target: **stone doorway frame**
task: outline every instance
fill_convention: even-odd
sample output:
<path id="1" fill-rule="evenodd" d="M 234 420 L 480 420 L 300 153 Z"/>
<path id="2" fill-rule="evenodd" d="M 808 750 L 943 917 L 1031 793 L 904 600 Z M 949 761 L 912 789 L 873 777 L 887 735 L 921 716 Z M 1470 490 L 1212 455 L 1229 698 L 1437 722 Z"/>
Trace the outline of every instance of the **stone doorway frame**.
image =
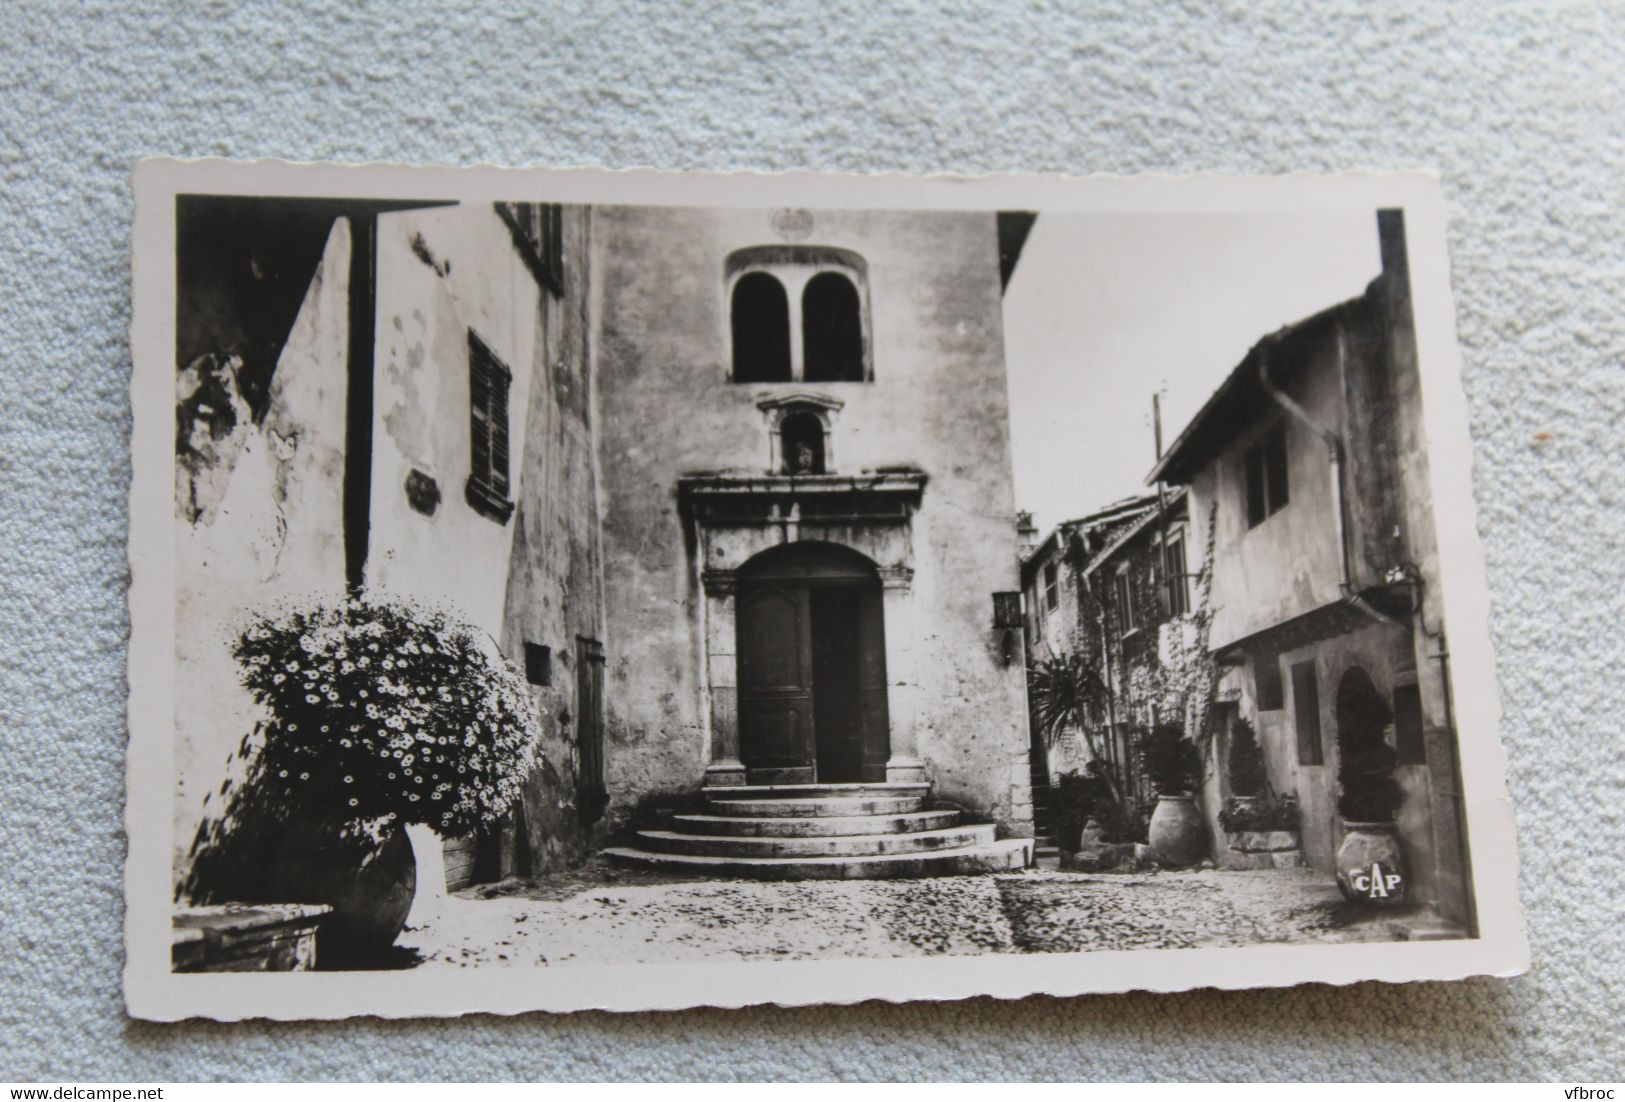
<path id="1" fill-rule="evenodd" d="M 928 478 L 922 471 L 907 469 L 848 476 L 805 476 L 693 475 L 679 479 L 679 501 L 694 538 L 699 586 L 704 595 L 699 627 L 703 637 L 702 708 L 708 752 L 704 772 L 705 786 L 739 786 L 749 783 L 739 750 L 736 606 L 740 568 L 758 553 L 780 545 L 806 540 L 835 544 L 860 553 L 876 563 L 882 589 L 890 752 L 886 768 L 886 783 L 914 783 L 926 781 L 925 765 L 918 756 L 915 727 L 914 612 L 912 520 Z"/>

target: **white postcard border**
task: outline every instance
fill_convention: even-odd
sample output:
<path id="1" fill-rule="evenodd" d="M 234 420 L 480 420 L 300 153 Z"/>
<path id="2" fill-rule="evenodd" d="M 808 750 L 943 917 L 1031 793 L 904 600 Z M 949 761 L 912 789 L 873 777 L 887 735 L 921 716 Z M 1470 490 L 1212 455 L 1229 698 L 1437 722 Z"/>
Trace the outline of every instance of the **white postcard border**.
<path id="1" fill-rule="evenodd" d="M 591 1009 L 618 1011 L 931 999 L 1283 986 L 1307 982 L 1453 980 L 1477 975 L 1515 976 L 1529 967 L 1529 947 L 1517 891 L 1518 859 L 1499 726 L 1484 558 L 1473 513 L 1470 440 L 1449 282 L 1443 199 L 1437 178 L 1428 174 L 1246 177 L 877 176 L 475 168 L 152 160 L 135 169 L 136 218 L 133 239 L 131 568 L 125 994 L 129 1014 L 142 1019 L 323 1019 L 367 1014 L 390 1018 Z M 1196 949 L 744 963 L 682 963 L 615 966 L 493 967 L 449 973 L 396 972 L 178 975 L 170 970 L 175 578 L 173 572 L 174 198 L 184 192 L 482 200 L 536 196 L 559 202 L 692 206 L 1215 212 L 1404 208 L 1440 560 L 1451 655 L 1467 831 L 1480 933 L 1476 939 L 1419 943 L 1280 945 Z"/>

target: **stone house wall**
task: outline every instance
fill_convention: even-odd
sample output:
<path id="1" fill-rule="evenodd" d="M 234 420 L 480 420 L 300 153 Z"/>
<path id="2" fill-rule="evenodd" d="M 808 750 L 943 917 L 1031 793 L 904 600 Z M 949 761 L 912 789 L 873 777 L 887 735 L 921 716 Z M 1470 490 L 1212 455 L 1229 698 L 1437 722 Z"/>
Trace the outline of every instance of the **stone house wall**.
<path id="1" fill-rule="evenodd" d="M 1445 918 L 1470 926 L 1472 921 L 1441 613 L 1437 597 L 1438 565 L 1422 418 L 1422 399 L 1411 321 L 1402 215 L 1386 211 L 1378 216 L 1384 270 L 1363 295 L 1283 332 L 1255 349 L 1238 371 L 1254 371 L 1260 349 L 1273 360 L 1272 375 L 1287 394 L 1342 438 L 1349 574 L 1346 591 L 1341 579 L 1330 453 L 1325 443 L 1274 403 L 1263 400 L 1215 453 L 1191 472 L 1190 493 L 1195 512 L 1217 511 L 1214 649 L 1229 666 L 1220 690 L 1257 728 L 1273 788 L 1299 796 L 1305 860 L 1329 871 L 1343 833 L 1337 813 L 1336 693 L 1345 672 L 1361 668 L 1389 701 L 1398 685 L 1417 687 L 1426 759 L 1401 764 L 1395 773 L 1405 795 L 1396 820 L 1417 898 L 1435 905 Z M 1255 527 L 1248 528 L 1243 453 L 1259 435 L 1278 422 L 1288 425 L 1290 503 Z M 1292 666 L 1312 662 L 1317 679 L 1323 765 L 1300 763 Z M 1260 708 L 1259 671 L 1279 670 L 1282 707 Z M 1205 803 L 1212 823 L 1228 791 L 1222 778 L 1210 778 Z"/>

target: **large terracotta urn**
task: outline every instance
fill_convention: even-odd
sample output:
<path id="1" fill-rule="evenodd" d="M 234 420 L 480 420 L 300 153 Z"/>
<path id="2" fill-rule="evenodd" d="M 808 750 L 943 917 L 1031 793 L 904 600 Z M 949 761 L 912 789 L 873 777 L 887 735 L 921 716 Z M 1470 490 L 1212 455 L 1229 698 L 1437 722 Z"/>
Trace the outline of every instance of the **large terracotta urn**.
<path id="1" fill-rule="evenodd" d="M 318 968 L 364 968 L 377 966 L 403 929 L 417 889 L 416 861 L 405 829 L 393 829 L 381 844 L 331 821 L 312 818 L 292 821 L 286 826 L 267 872 L 269 897 L 288 902 L 321 903 L 333 907 L 318 933 L 316 950 Z"/>
<path id="2" fill-rule="evenodd" d="M 1403 857 L 1393 822 L 1344 821 L 1345 835 L 1336 855 L 1336 875 L 1341 892 L 1349 901 L 1376 907 L 1395 907 L 1405 903 L 1407 882 Z"/>
<path id="3" fill-rule="evenodd" d="M 1206 854 L 1206 828 L 1193 794 L 1161 795 L 1150 819 L 1148 838 L 1151 856 L 1160 865 L 1177 868 L 1193 865 Z"/>

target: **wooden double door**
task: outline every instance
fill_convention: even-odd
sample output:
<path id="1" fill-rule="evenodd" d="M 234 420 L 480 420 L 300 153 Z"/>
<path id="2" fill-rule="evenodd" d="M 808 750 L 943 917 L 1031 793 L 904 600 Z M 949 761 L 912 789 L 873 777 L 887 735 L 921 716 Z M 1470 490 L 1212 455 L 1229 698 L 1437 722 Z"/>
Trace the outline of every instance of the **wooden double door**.
<path id="1" fill-rule="evenodd" d="M 740 750 L 751 783 L 786 783 L 884 781 L 889 750 L 882 590 L 872 564 L 854 553 L 830 546 L 792 544 L 742 571 L 737 607 Z"/>

